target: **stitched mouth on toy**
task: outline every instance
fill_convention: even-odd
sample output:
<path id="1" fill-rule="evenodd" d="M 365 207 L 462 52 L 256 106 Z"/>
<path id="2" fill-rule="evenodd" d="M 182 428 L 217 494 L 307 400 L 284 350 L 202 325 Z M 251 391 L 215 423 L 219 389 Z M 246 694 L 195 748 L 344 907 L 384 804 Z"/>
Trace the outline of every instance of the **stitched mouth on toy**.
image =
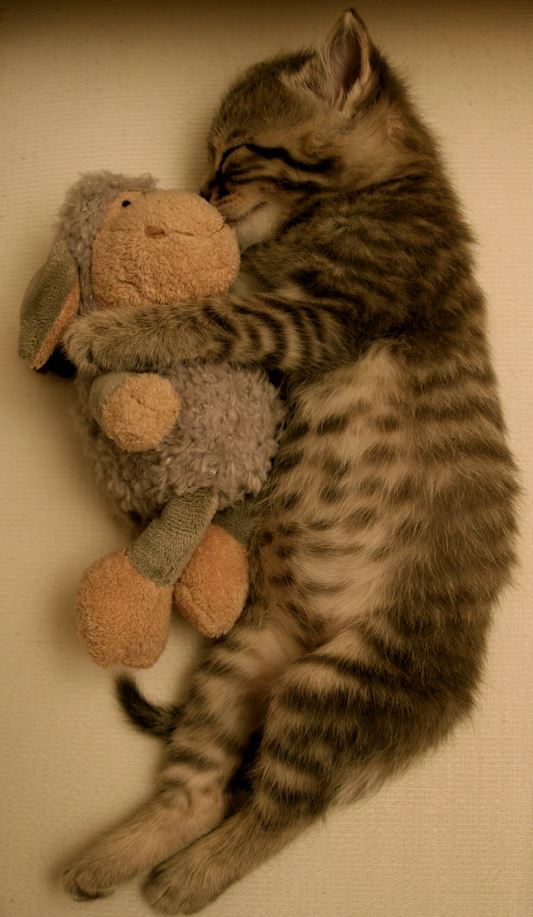
<path id="1" fill-rule="evenodd" d="M 162 228 L 155 226 L 150 225 L 146 226 L 144 231 L 146 236 L 152 238 L 159 238 L 164 237 L 167 235 L 166 231 Z"/>
<path id="2" fill-rule="evenodd" d="M 174 236 L 184 236 L 192 238 L 201 238 L 201 234 L 182 230 L 173 229 L 171 230 L 166 230 L 151 226 L 147 226 L 144 231 L 145 235 L 150 239 L 159 240 L 171 238 Z M 211 237 L 222 230 L 225 224 L 223 223 L 213 231 L 207 233 L 207 238 Z"/>

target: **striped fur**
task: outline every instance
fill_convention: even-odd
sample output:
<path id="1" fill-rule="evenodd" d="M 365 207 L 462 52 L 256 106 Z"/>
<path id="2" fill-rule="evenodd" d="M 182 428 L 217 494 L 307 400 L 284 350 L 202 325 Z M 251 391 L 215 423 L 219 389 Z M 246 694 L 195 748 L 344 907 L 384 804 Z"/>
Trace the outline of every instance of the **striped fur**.
<path id="1" fill-rule="evenodd" d="M 211 646 L 179 711 L 157 711 L 126 686 L 121 695 L 137 724 L 167 736 L 168 759 L 153 797 L 68 871 L 65 884 L 75 897 L 98 897 L 138 872 L 155 867 L 145 889 L 149 901 L 163 913 L 194 913 L 291 839 L 332 805 L 360 798 L 442 739 L 473 706 L 492 609 L 512 566 L 516 482 L 485 339 L 483 298 L 472 276 L 471 239 L 430 136 L 413 111 L 403 89 L 353 12 L 345 13 L 322 50 L 281 57 L 251 69 L 224 98 L 209 137 L 212 171 L 203 191 L 237 229 L 243 249 L 242 272 L 232 293 L 182 308 L 83 318 L 70 337 L 69 354 L 79 364 L 107 369 L 169 366 L 177 359 L 204 357 L 267 366 L 281 380 L 289 417 L 264 504 L 262 523 L 252 557 L 254 574 L 248 609 L 231 634 Z M 247 792 L 230 811 L 229 791 L 252 736 L 259 736 L 250 758 Z"/>

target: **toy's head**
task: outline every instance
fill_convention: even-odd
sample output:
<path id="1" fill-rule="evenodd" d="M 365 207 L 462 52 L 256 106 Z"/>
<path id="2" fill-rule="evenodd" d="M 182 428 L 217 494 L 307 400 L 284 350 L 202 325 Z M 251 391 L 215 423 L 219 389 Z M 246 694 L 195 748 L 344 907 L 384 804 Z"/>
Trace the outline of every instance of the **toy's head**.
<path id="1" fill-rule="evenodd" d="M 156 190 L 154 179 L 147 175 L 134 178 L 102 172 L 85 175 L 69 192 L 60 214 L 58 234 L 47 261 L 30 283 L 22 303 L 19 345 L 19 353 L 33 369 L 44 370 L 52 359 L 71 320 L 96 308 L 118 308 L 126 306 L 146 306 L 185 301 L 215 294 L 227 290 L 235 278 L 239 267 L 239 251 L 235 235 L 215 208 L 198 195 L 185 192 Z"/>

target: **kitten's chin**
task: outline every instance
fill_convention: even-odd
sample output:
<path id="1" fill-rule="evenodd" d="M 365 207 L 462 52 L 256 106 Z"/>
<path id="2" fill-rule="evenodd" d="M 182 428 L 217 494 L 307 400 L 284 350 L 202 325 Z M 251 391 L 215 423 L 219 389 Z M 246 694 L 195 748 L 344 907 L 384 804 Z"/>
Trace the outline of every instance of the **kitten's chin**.
<path id="1" fill-rule="evenodd" d="M 277 224 L 277 215 L 276 208 L 271 204 L 267 202 L 263 202 L 250 210 L 238 219 L 233 221 L 228 221 L 229 225 L 235 230 L 241 251 L 242 251 L 254 244 L 263 241 L 273 235 Z"/>

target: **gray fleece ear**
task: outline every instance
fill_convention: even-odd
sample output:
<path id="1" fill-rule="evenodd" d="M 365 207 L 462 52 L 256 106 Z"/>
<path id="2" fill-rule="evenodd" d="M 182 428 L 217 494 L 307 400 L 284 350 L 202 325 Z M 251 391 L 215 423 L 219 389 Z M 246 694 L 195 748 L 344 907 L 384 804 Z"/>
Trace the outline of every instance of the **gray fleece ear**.
<path id="1" fill-rule="evenodd" d="M 60 342 L 67 327 L 78 311 L 79 307 L 79 287 L 77 266 L 64 239 L 59 239 L 53 246 L 46 262 L 37 272 L 30 282 L 24 296 L 21 308 L 19 335 L 19 354 L 31 368 L 37 370 L 42 368 Z"/>
<path id="2" fill-rule="evenodd" d="M 69 190 L 59 214 L 58 240 L 53 246 L 46 264 L 34 276 L 27 289 L 22 303 L 19 339 L 19 355 L 34 369 L 41 369 L 47 362 L 62 338 L 69 323 L 78 312 L 82 314 L 94 308 L 91 279 L 91 262 L 92 246 L 108 207 L 118 194 L 124 191 L 148 192 L 155 189 L 157 182 L 149 173 L 134 177 L 106 171 L 84 173 Z"/>

